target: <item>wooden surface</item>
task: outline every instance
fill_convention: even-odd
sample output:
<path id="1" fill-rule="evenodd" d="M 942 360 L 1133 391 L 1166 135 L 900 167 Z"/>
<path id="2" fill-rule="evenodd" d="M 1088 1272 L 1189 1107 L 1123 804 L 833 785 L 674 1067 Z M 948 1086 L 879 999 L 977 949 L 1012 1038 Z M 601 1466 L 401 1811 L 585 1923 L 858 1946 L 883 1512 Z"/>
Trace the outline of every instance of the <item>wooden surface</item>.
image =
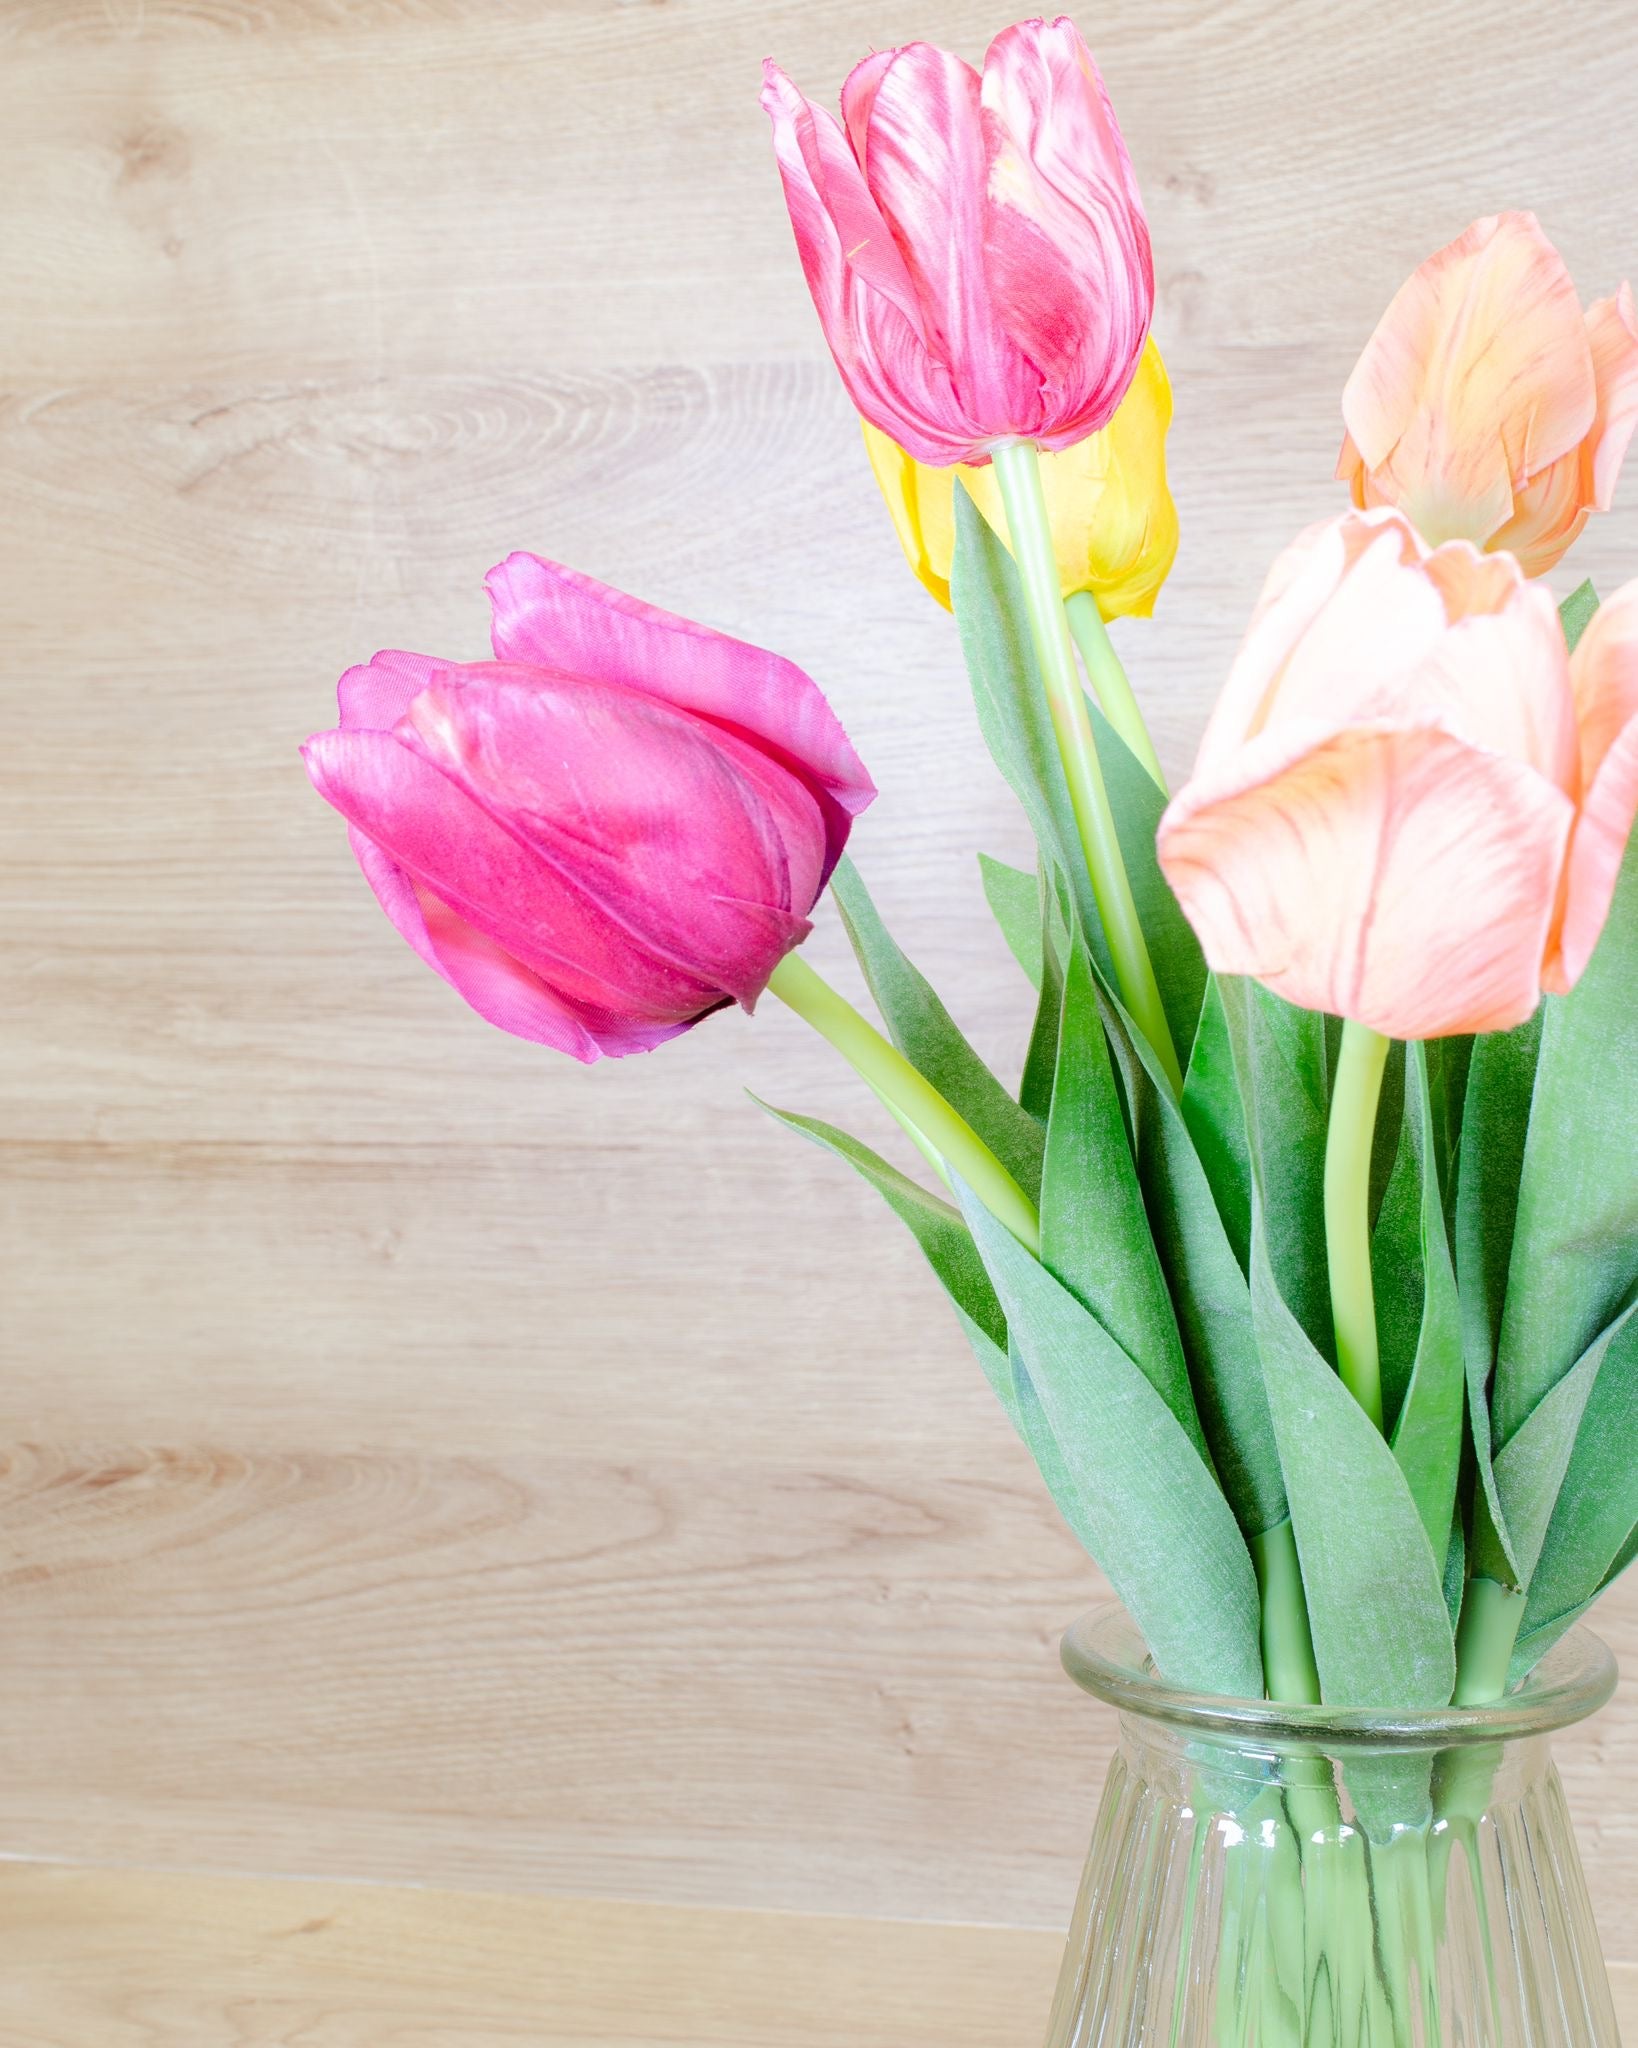
<path id="1" fill-rule="evenodd" d="M 971 0 L 1 0 L 0 643 L 7 728 L 0 827 L 0 1447 L 0 1854 L 70 1863 L 384 1881 L 808 1914 L 809 2034 L 677 2006 L 588 1906 L 463 1907 L 475 1957 L 493 1937 L 517 1978 L 477 1968 L 427 2036 L 400 1985 L 443 1983 L 417 1900 L 347 1891 L 345 1909 L 194 1880 L 4 1873 L 30 1963 L 0 1971 L 6 2041 L 446 2039 L 867 2040 L 826 2013 L 899 2013 L 942 1955 L 1013 1957 L 1040 2005 L 1051 1941 L 862 1925 L 883 1920 L 1054 1927 L 1067 1917 L 1110 1730 L 1056 1673 L 1056 1631 L 1096 1594 L 910 1246 L 844 1171 L 759 1118 L 743 1089 L 881 1134 L 877 1117 L 790 1016 L 724 1017 L 652 1058 L 585 1071 L 483 1029 L 386 928 L 295 759 L 341 668 L 383 643 L 480 654 L 485 567 L 529 546 L 800 659 L 829 690 L 883 788 L 857 852 L 887 911 L 987 1054 L 1017 1063 L 1026 991 L 984 918 L 973 853 L 1022 854 L 1024 830 L 980 751 L 950 626 L 903 571 L 801 285 L 754 95 L 765 52 L 824 94 L 868 46 L 932 33 L 976 56 L 1001 16 Z M 1633 7 L 1277 5 L 1275 0 L 1115 0 L 1090 17 L 1153 218 L 1184 551 L 1153 626 L 1118 628 L 1170 769 L 1181 770 L 1274 547 L 1336 505 L 1337 392 L 1360 342 L 1409 265 L 1483 209 L 1534 204 L 1592 296 L 1638 268 Z M 1611 1955 L 1638 1964 L 1638 1702 L 1631 1690 L 1561 1751 Z M 627 2017 L 542 2014 L 530 1996 L 534 1927 L 559 1929 L 587 2000 L 633 1998 Z M 1557 581 L 1638 568 L 1638 491 L 1631 480 Z M 655 1918 L 667 1941 L 759 1955 L 731 1916 Z M 266 1930 L 313 1922 L 314 1988 L 261 1957 Z M 1605 1609 L 1616 1648 L 1638 1655 L 1638 1588 Z M 276 2016 L 286 1995 L 324 2015 L 310 2035 Z M 948 2010 L 985 2013 L 980 1969 Z"/>

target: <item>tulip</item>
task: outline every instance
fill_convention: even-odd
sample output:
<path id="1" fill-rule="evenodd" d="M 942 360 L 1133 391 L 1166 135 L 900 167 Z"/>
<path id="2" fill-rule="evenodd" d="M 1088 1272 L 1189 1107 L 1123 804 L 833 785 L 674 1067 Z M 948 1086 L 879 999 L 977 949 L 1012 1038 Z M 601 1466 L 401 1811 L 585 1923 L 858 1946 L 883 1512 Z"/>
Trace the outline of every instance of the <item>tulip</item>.
<path id="1" fill-rule="evenodd" d="M 1157 344 L 1149 338 L 1129 390 L 1106 428 L 1042 460 L 1042 478 L 1063 597 L 1092 594 L 1103 617 L 1149 616 L 1176 556 L 1179 524 L 1165 469 L 1165 441 L 1172 415 L 1171 388 Z M 1006 515 L 993 464 L 938 466 L 921 463 L 867 420 L 862 423 L 869 460 L 910 566 L 926 589 L 948 610 L 954 541 L 954 491 L 957 477 L 993 530 L 1010 547 Z"/>
<path id="2" fill-rule="evenodd" d="M 832 353 L 858 412 L 918 460 L 935 465 L 983 462 L 998 439 L 1026 439 L 1048 449 L 1069 448 L 1110 422 L 1137 367 L 1153 309 L 1153 274 L 1148 232 L 1129 158 L 1096 65 L 1071 21 L 1018 23 L 994 39 L 980 74 L 959 58 L 922 42 L 878 53 L 856 66 L 842 90 L 843 125 L 803 96 L 774 63 L 766 64 L 763 104 L 772 119 L 777 160 L 804 270 Z"/>
<path id="3" fill-rule="evenodd" d="M 1516 553 L 1529 576 L 1544 574 L 1564 556 L 1595 509 L 1608 510 L 1623 458 L 1638 421 L 1638 316 L 1629 284 L 1583 311 L 1565 264 L 1530 212 L 1483 218 L 1424 263 L 1397 293 L 1346 384 L 1343 400 L 1346 434 L 1337 469 L 1359 508 L 1393 504 L 1405 512 L 1432 543 L 1458 538 Z"/>
<path id="4" fill-rule="evenodd" d="M 1598 613 L 1571 657 L 1546 588 L 1527 582 L 1516 560 L 1456 541 L 1431 549 L 1401 513 L 1352 513 L 1307 533 L 1276 562 L 1205 735 L 1192 777 L 1161 818 L 1159 859 L 1216 972 L 1254 976 L 1295 1004 L 1340 1015 L 1382 1035 L 1415 1038 L 1507 1029 L 1529 1017 L 1545 990 L 1565 992 L 1582 973 L 1608 913 L 1638 799 L 1638 583 L 1629 584 Z"/>
<path id="5" fill-rule="evenodd" d="M 384 652 L 340 678 L 340 728 L 315 735 L 302 750 L 313 785 L 348 820 L 353 850 L 384 911 L 422 958 L 493 1025 L 587 1061 L 649 1050 L 732 1001 L 750 1009 L 785 955 L 808 934 L 810 912 L 874 787 L 816 684 L 790 661 L 645 605 L 557 565 L 517 552 L 488 575 L 494 660 L 455 664 L 416 654 Z"/>

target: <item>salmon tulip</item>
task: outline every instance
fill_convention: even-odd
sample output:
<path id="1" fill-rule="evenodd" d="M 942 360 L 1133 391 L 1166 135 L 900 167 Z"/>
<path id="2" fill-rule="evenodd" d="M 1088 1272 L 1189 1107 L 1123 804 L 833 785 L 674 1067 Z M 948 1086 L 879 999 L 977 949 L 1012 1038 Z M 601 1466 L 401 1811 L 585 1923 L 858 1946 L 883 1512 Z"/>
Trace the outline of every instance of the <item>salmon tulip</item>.
<path id="1" fill-rule="evenodd" d="M 811 678 L 781 657 L 655 609 L 564 568 L 519 552 L 489 573 L 494 660 L 458 664 L 404 652 L 381 653 L 340 678 L 340 727 L 309 739 L 302 751 L 314 787 L 348 820 L 353 850 L 384 911 L 419 955 L 493 1025 L 587 1061 L 649 1050 L 731 1001 L 750 1009 L 784 955 L 809 933 L 808 916 L 874 786 Z"/>
<path id="2" fill-rule="evenodd" d="M 1505 554 L 1484 555 L 1465 541 L 1430 548 L 1400 513 L 1348 514 L 1303 536 L 1274 566 L 1203 742 L 1193 775 L 1160 821 L 1160 861 L 1216 972 L 1254 976 L 1289 1000 L 1406 1039 L 1505 1029 L 1530 1016 L 1544 991 L 1566 991 L 1585 968 L 1608 912 L 1638 800 L 1638 583 L 1629 584 L 1599 613 L 1570 657 L 1550 595 Z"/>
<path id="3" fill-rule="evenodd" d="M 959 58 L 922 42 L 873 54 L 854 69 L 842 90 L 843 124 L 802 95 L 775 64 L 767 64 L 763 103 L 773 122 L 776 156 L 804 271 L 832 353 L 858 412 L 916 459 L 934 465 L 982 462 L 996 440 L 1028 439 L 1048 449 L 1069 448 L 1110 422 L 1137 367 L 1153 309 L 1153 273 L 1148 231 L 1131 164 L 1097 67 L 1074 25 L 1062 17 L 1011 26 L 991 43 L 981 74 Z"/>
<path id="4" fill-rule="evenodd" d="M 1178 521 L 1165 470 L 1165 441 L 1172 414 L 1171 389 L 1159 350 L 1151 336 L 1129 389 L 1108 426 L 1078 444 L 1042 458 L 1041 473 L 1064 597 L 1090 591 L 1104 617 L 1149 616 L 1178 550 Z M 869 458 L 908 561 L 922 584 L 948 609 L 954 545 L 954 488 L 958 476 L 999 538 L 1011 544 L 993 465 L 936 467 L 919 462 L 866 420 L 864 432 Z"/>
<path id="5" fill-rule="evenodd" d="M 1349 483 L 1356 506 L 1397 505 L 1433 543 L 1458 537 L 1516 553 L 1529 575 L 1542 575 L 1561 559 L 1585 526 L 1591 509 L 1608 510 L 1622 462 L 1638 420 L 1638 317 L 1630 284 L 1583 311 L 1565 264 L 1530 212 L 1483 218 L 1420 267 L 1396 295 L 1347 382 L 1343 400 L 1346 435 L 1336 474 Z"/>

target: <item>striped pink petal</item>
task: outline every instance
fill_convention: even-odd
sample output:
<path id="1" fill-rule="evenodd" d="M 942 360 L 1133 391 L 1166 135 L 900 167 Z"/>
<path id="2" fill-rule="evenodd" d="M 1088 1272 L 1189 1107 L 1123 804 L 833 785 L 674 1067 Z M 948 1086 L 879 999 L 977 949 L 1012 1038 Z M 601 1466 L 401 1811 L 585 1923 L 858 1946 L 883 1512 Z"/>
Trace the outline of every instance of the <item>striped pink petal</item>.
<path id="1" fill-rule="evenodd" d="M 1625 585 L 1595 613 L 1570 661 L 1580 728 L 1583 795 L 1571 845 L 1564 897 L 1564 915 L 1557 953 L 1549 963 L 1548 986 L 1560 992 L 1574 986 L 1589 961 L 1608 916 L 1638 806 L 1638 579 Z"/>

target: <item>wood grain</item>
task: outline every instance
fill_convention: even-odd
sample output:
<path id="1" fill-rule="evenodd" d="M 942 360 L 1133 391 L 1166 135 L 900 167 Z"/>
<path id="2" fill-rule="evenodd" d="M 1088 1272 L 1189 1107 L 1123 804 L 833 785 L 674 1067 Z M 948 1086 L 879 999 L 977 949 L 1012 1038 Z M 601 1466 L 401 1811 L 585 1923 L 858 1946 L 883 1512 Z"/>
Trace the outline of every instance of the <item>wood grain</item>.
<path id="1" fill-rule="evenodd" d="M 1022 854 L 1023 826 L 980 750 L 951 629 L 899 562 L 801 286 L 754 97 L 768 50 L 820 93 L 868 46 L 930 33 L 976 54 L 1000 18 L 969 0 L 3 0 L 0 101 L 10 148 L 0 199 L 0 658 L 7 741 L 0 823 L 0 1623 L 0 1854 L 1044 1927 L 1066 1918 L 1110 1730 L 1055 1672 L 1054 1635 L 1098 1590 L 1011 1441 L 915 1254 L 841 1170 L 758 1118 L 743 1089 L 892 1138 L 790 1017 L 722 1018 L 651 1059 L 584 1071 L 483 1030 L 386 930 L 294 758 L 342 667 L 383 643 L 480 653 L 483 569 L 528 545 L 800 659 L 831 693 L 884 792 L 857 845 L 885 908 L 988 1056 L 1017 1065 L 1027 994 L 984 914 L 973 853 Z M 1154 220 L 1184 549 L 1154 625 L 1118 628 L 1170 769 L 1183 768 L 1273 548 L 1336 503 L 1337 391 L 1361 339 L 1409 265 L 1483 209 L 1535 204 L 1591 297 L 1635 269 L 1637 14 L 1621 0 L 1553 16 L 1518 0 L 1367 11 L 1256 0 L 1118 0 L 1093 22 Z M 0 1871 L 33 1963 L 0 1974 L 7 2041 L 286 2039 L 340 2041 L 412 2038 L 410 1983 L 437 2010 L 439 1946 L 396 1896 L 319 1991 L 279 1990 L 266 1931 L 323 1916 L 251 1886 Z M 822 2039 L 760 2006 L 719 2036 L 657 1976 L 626 2019 L 609 2016 L 650 1945 L 743 1956 L 738 1921 L 638 1916 L 601 1947 L 570 1909 L 517 1903 L 501 1937 L 439 1902 L 472 1941 L 445 2039 L 530 2039 L 536 1938 L 588 1987 L 560 2039 Z M 976 1969 L 924 2037 L 892 1982 L 932 1983 L 977 1940 L 965 1929 L 850 1933 L 793 1982 L 884 2041 L 1034 2038 Z M 1638 1711 L 1629 1694 L 1561 1750 L 1611 1953 L 1638 1964 Z M 1557 580 L 1622 581 L 1638 558 L 1632 481 Z M 1617 1648 L 1638 1651 L 1638 1587 L 1605 1609 Z M 221 1992 L 199 2021 L 178 2001 L 193 1967 Z M 970 1950 L 1010 1986 L 1001 1935 Z"/>

